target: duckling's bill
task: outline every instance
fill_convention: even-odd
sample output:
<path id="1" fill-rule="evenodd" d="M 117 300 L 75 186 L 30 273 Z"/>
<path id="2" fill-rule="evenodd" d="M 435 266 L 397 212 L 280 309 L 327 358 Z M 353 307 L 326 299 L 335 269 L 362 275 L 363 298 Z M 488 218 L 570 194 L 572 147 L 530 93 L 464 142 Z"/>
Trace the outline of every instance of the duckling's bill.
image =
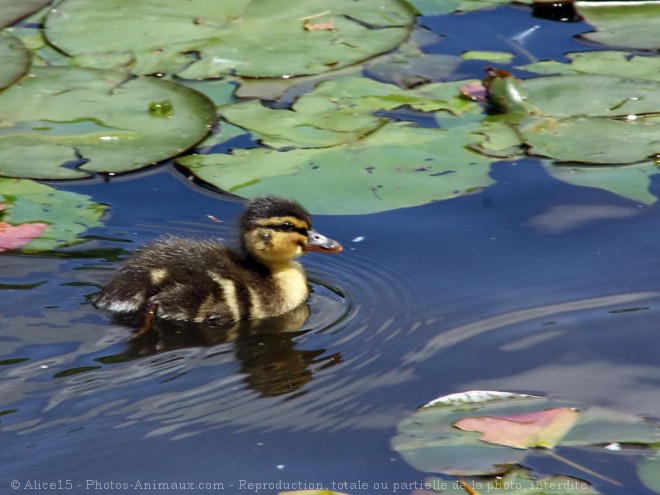
<path id="1" fill-rule="evenodd" d="M 338 242 L 323 235 L 312 229 L 308 230 L 308 238 L 303 248 L 306 252 L 310 251 L 330 253 L 338 253 L 343 250 L 343 246 Z"/>

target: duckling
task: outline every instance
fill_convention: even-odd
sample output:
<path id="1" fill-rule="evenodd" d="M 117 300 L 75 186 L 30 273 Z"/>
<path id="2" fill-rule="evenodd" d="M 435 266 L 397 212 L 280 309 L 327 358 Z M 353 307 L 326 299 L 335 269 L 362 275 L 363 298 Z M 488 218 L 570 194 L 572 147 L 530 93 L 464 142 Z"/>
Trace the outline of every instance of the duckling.
<path id="1" fill-rule="evenodd" d="M 337 253 L 342 250 L 341 244 L 312 230 L 310 214 L 297 202 L 274 196 L 266 196 L 248 202 L 238 224 L 240 247 L 232 250 L 216 240 L 193 239 L 170 235 L 164 236 L 138 251 L 118 272 L 102 291 L 92 297 L 92 302 L 97 308 L 115 313 L 143 315 L 144 319 L 141 330 L 149 329 L 153 316 L 165 319 L 223 325 L 242 320 L 267 318 L 284 314 L 300 306 L 308 296 L 309 290 L 304 269 L 295 259 L 309 251 Z"/>

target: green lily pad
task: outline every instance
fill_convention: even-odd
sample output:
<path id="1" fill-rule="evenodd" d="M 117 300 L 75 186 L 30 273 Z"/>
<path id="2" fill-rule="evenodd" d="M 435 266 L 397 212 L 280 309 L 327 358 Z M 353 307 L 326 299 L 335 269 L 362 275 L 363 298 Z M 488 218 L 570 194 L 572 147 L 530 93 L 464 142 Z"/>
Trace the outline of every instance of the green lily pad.
<path id="1" fill-rule="evenodd" d="M 637 55 L 631 56 L 630 52 L 611 50 L 597 51 L 570 53 L 566 55 L 571 62 L 567 64 L 556 61 L 543 61 L 523 66 L 519 68 L 541 74 L 574 73 L 620 76 L 625 75 L 626 78 L 636 78 L 660 81 L 660 60 L 656 57 Z"/>
<path id="2" fill-rule="evenodd" d="M 403 123 L 389 123 L 354 143 L 322 149 L 296 149 L 282 151 L 260 148 L 235 151 L 231 154 L 195 155 L 179 158 L 178 162 L 200 179 L 226 191 L 253 198 L 270 192 L 300 200 L 315 213 L 336 214 L 362 214 L 418 205 L 467 194 L 493 183 L 489 175 L 490 160 L 466 148 L 481 139 L 472 133 L 479 125 L 469 124 L 450 129 L 435 129 L 421 128 Z"/>
<path id="3" fill-rule="evenodd" d="M 660 48 L 660 40 L 657 35 L 660 24 L 660 4 L 649 2 L 630 2 L 626 5 L 614 2 L 609 5 L 605 2 L 579 2 L 577 8 L 584 20 L 596 28 L 595 32 L 585 33 L 583 37 L 591 41 L 613 46 L 635 49 L 656 50 Z"/>
<path id="4" fill-rule="evenodd" d="M 618 165 L 647 162 L 660 153 L 660 122 L 657 118 L 637 119 L 630 121 L 585 117 L 563 119 L 545 118 L 533 118 L 528 120 L 519 128 L 524 140 L 531 148 L 530 153 L 545 156 L 561 162 L 575 162 Z"/>
<path id="5" fill-rule="evenodd" d="M 23 76 L 29 70 L 31 59 L 29 52 L 19 39 L 0 33 L 0 90 L 12 84 Z"/>
<path id="6" fill-rule="evenodd" d="M 511 3 L 509 0 L 410 0 L 410 2 L 418 11 L 421 15 L 430 16 L 442 15 L 458 11 L 469 11 L 493 8 L 499 5 Z M 518 3 L 531 3 L 531 0 L 522 0 Z"/>
<path id="7" fill-rule="evenodd" d="M 17 21 L 26 17 L 49 4 L 52 0 L 22 0 L 18 1 L 14 0 L 0 0 L 0 29 L 9 26 Z"/>
<path id="8" fill-rule="evenodd" d="M 311 92 L 300 97 L 290 110 L 276 110 L 265 107 L 255 100 L 222 107 L 219 112 L 229 121 L 255 133 L 263 143 L 275 148 L 284 148 L 293 146 L 306 148 L 327 147 L 354 142 L 385 124 L 386 120 L 372 114 L 378 110 L 389 110 L 405 105 L 424 111 L 432 111 L 442 109 L 460 109 L 449 99 L 436 98 L 432 94 L 419 91 L 401 89 L 394 85 L 382 83 L 361 77 L 347 77 L 321 83 Z"/>
<path id="9" fill-rule="evenodd" d="M 422 407 L 399 424 L 397 434 L 392 440 L 392 445 L 410 465 L 421 471 L 461 476 L 491 475 L 505 472 L 512 466 L 520 463 L 530 451 L 526 446 L 535 447 L 532 451 L 539 452 L 538 446 L 595 446 L 614 442 L 649 445 L 660 440 L 660 428 L 653 424 L 633 415 L 596 407 L 579 406 L 568 401 L 554 400 L 543 397 L 509 393 L 473 391 L 437 399 Z M 539 438 L 543 441 L 530 443 L 519 440 L 519 420 L 529 424 L 531 417 L 541 418 L 541 422 L 546 423 L 546 413 L 555 409 L 568 410 L 573 408 L 578 411 L 578 417 L 573 426 L 566 429 L 563 422 L 557 430 L 554 426 L 547 427 Z M 456 427 L 467 418 L 487 418 L 499 421 L 496 442 L 483 441 L 481 432 L 461 431 Z M 513 443 L 504 441 L 509 436 L 507 423 L 512 426 L 511 437 L 517 440 Z M 550 428 L 555 430 L 549 443 L 547 433 Z M 530 435 L 538 435 L 538 430 L 531 430 Z M 517 444 L 518 448 L 507 446 Z"/>
<path id="10" fill-rule="evenodd" d="M 132 71 L 142 74 L 172 71 L 190 65 L 178 75 L 185 78 L 196 79 L 214 78 L 227 74 L 256 77 L 274 77 L 315 74 L 354 64 L 395 48 L 407 37 L 414 23 L 415 13 L 403 0 L 337 0 L 329 4 L 322 0 L 283 3 L 279 0 L 237 0 L 218 2 L 214 0 L 136 0 L 128 3 L 122 0 L 108 0 L 100 3 L 93 0 L 65 0 L 49 13 L 46 23 L 46 34 L 52 44 L 69 55 L 81 55 L 85 53 L 133 52 L 135 61 Z"/>
<path id="11" fill-rule="evenodd" d="M 92 69 L 55 67 L 34 67 L 29 75 L 0 93 L 0 106 L 2 113 L 0 124 L 0 175 L 15 177 L 50 179 L 66 179 L 90 176 L 94 172 L 118 173 L 138 169 L 181 153 L 199 142 L 208 132 L 216 117 L 214 104 L 204 95 L 173 82 L 148 78 L 129 79 L 122 73 Z"/>
<path id="12" fill-rule="evenodd" d="M 0 212 L 2 221 L 15 226 L 40 224 L 45 225 L 45 229 L 41 230 L 38 237 L 22 247 L 23 251 L 45 251 L 82 242 L 80 234 L 90 228 L 102 225 L 99 220 L 106 210 L 106 206 L 91 201 L 90 197 L 72 192 L 60 191 L 49 186 L 28 180 L 0 178 L 0 202 L 3 208 Z"/>
<path id="13" fill-rule="evenodd" d="M 508 52 L 488 51 L 469 51 L 462 54 L 462 58 L 465 60 L 483 60 L 504 63 L 509 63 L 513 60 L 514 56 L 513 54 Z"/>
<path id="14" fill-rule="evenodd" d="M 640 203 L 649 205 L 657 202 L 658 198 L 649 191 L 652 176 L 660 173 L 660 168 L 654 163 L 649 162 L 637 165 L 621 166 L 592 166 L 558 165 L 543 161 L 546 169 L 550 175 L 557 179 L 570 184 L 578 186 L 598 188 Z"/>
<path id="15" fill-rule="evenodd" d="M 638 465 L 638 474 L 641 481 L 645 485 L 655 493 L 660 494 L 660 456 L 657 450 L 653 454 L 643 459 Z"/>
<path id="16" fill-rule="evenodd" d="M 541 114 L 556 117 L 586 116 L 599 117 L 618 117 L 630 115 L 639 115 L 660 112 L 660 82 L 605 75 L 577 74 L 534 78 L 519 81 L 521 88 L 528 101 Z"/>

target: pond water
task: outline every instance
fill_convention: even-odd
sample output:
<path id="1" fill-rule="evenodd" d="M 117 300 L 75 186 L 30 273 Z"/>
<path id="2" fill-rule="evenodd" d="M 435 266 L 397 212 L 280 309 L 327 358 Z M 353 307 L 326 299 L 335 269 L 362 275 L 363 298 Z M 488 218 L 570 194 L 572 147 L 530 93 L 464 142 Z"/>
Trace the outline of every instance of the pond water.
<path id="1" fill-rule="evenodd" d="M 165 328 L 131 341 L 131 330 L 92 308 L 87 300 L 133 250 L 164 232 L 231 239 L 241 201 L 212 192 L 188 180 L 170 164 L 103 182 L 56 183 L 58 188 L 87 194 L 112 207 L 103 227 L 90 231 L 91 241 L 54 255 L 0 256 L 2 327 L 0 338 L 1 437 L 0 493 L 9 493 L 9 481 L 17 479 L 19 489 L 36 489 L 40 493 L 129 493 L 148 483 L 208 483 L 206 492 L 257 493 L 256 483 L 282 483 L 283 490 L 314 482 L 348 493 L 394 493 L 397 484 L 421 482 L 427 475 L 412 468 L 389 446 L 398 422 L 435 397 L 466 390 L 502 390 L 547 395 L 649 416 L 658 416 L 660 403 L 656 329 L 660 308 L 657 247 L 660 243 L 660 217 L 657 206 L 644 207 L 602 190 L 571 186 L 553 179 L 535 160 L 496 163 L 491 174 L 497 182 L 479 193 L 429 205 L 364 216 L 315 216 L 315 228 L 345 244 L 344 252 L 337 256 L 308 255 L 303 259 L 312 280 L 311 317 L 296 331 L 256 328 L 233 336 L 200 328 Z M 556 58 L 566 51 L 591 48 L 569 38 L 585 25 L 553 23 L 532 18 L 528 9 L 506 7 L 493 11 L 419 21 L 448 37 L 433 50 L 511 49 L 510 38 L 529 30 L 525 48 L 540 58 Z M 573 450 L 572 459 L 624 482 L 624 488 L 591 478 L 602 494 L 652 493 L 636 481 L 635 467 L 607 453 Z M 529 467 L 548 474 L 586 475 L 540 455 L 527 459 Z M 481 77 L 482 63 L 466 62 L 463 75 Z M 278 488 L 264 488 L 258 493 L 278 493 Z M 176 489 L 162 493 L 188 493 L 192 490 Z"/>

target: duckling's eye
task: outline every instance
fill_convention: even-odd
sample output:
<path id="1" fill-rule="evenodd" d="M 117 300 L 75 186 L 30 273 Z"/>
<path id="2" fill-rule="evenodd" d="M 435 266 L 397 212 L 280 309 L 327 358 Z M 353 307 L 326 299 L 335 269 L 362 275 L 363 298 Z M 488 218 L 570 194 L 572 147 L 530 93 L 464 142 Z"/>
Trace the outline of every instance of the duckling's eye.
<path id="1" fill-rule="evenodd" d="M 280 230 L 286 232 L 292 232 L 297 229 L 296 228 L 293 223 L 289 222 L 285 222 L 280 226 Z"/>

